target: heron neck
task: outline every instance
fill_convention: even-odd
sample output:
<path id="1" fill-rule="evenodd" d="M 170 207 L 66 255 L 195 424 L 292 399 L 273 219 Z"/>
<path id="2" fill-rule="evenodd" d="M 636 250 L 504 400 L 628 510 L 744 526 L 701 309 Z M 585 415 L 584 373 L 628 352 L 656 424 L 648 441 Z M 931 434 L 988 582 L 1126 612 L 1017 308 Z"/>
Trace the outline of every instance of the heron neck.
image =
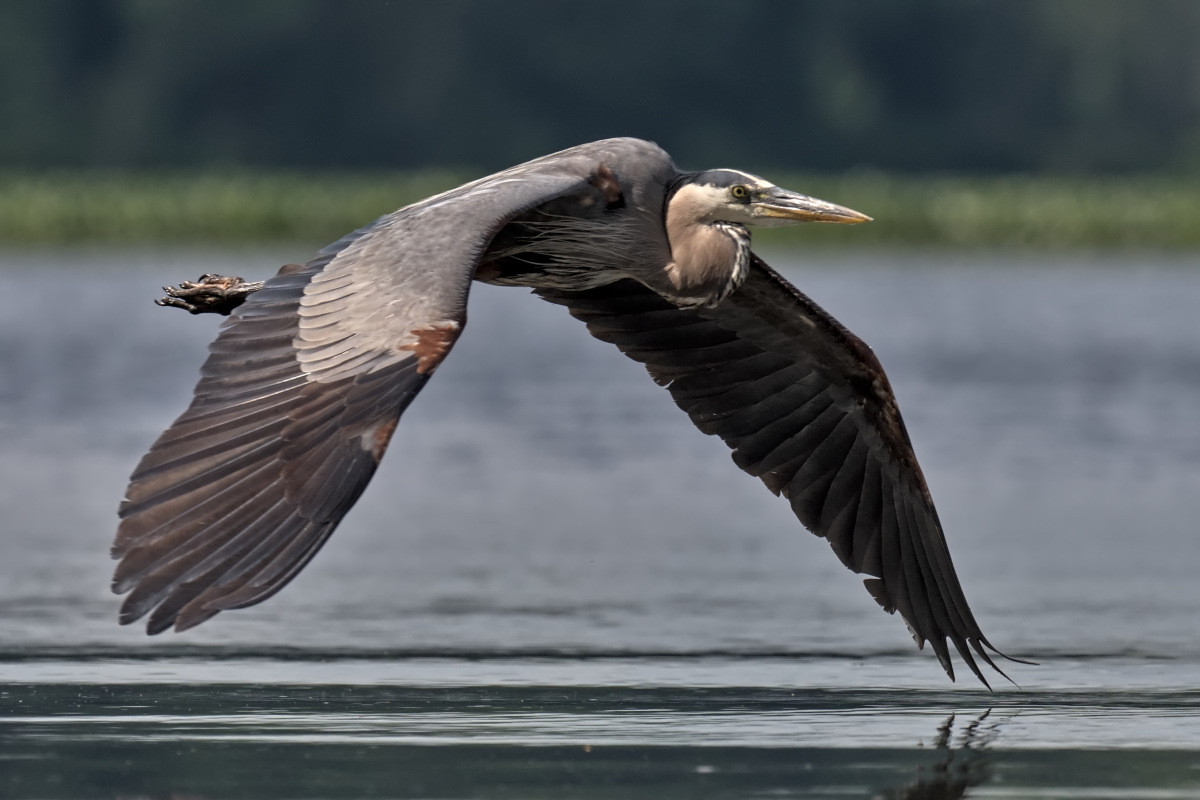
<path id="1" fill-rule="evenodd" d="M 672 288 L 678 293 L 676 301 L 686 305 L 716 305 L 741 284 L 748 272 L 750 253 L 750 235 L 746 228 L 738 224 L 721 221 L 705 223 L 681 222 L 668 212 L 666 224 L 672 259 L 665 269 Z"/>

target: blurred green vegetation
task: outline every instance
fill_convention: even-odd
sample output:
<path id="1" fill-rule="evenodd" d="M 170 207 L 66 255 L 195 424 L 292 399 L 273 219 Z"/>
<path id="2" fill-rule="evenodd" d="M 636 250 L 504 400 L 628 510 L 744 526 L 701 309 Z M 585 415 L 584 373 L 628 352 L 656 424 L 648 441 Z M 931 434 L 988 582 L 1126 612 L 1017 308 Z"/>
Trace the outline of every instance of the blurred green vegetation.
<path id="1" fill-rule="evenodd" d="M 70 243 L 145 243 L 250 242 L 288 240 L 323 241 L 335 239 L 387 212 L 461 183 L 457 177 L 444 172 L 386 173 L 371 176 L 341 173 L 307 174 L 298 172 L 198 173 L 128 173 L 112 171 L 65 171 L 39 175 L 23 174 L 0 175 L 0 242 L 11 244 Z"/>
<path id="2" fill-rule="evenodd" d="M 1200 4 L 1194 0 L 982 0 L 862 0 L 856 3 L 756 0 L 614 0 L 601 4 L 530 0 L 170 0 L 45 0 L 0 4 L 0 243 L 328 241 L 414 199 L 541 154 L 606 136 L 629 135 L 656 140 L 684 167 L 736 166 L 870 214 L 877 220 L 866 227 L 810 226 L 760 234 L 768 243 L 1197 248 L 1200 242 Z"/>
<path id="3" fill-rule="evenodd" d="M 860 226 L 820 225 L 761 232 L 758 241 L 819 243 L 894 244 L 976 247 L 1127 248 L 1200 249 L 1200 180 L 1150 176 L 1106 177 L 1006 176 L 997 177 L 850 175 L 842 177 L 823 175 L 782 177 L 776 182 L 851 207 L 875 218 L 872 223 Z"/>
<path id="4" fill-rule="evenodd" d="M 318 173 L 258 171 L 220 174 L 69 171 L 0 175 L 0 243 L 10 245 L 85 243 L 240 243 L 291 240 L 324 244 L 390 211 L 474 177 L 446 172 Z M 852 173 L 841 177 L 824 174 L 770 175 L 781 185 L 855 208 L 876 218 L 871 224 L 858 226 L 814 225 L 756 232 L 757 242 L 783 246 L 795 243 L 810 246 L 916 245 L 974 247 L 1106 247 L 1200 249 L 1200 181 L 1163 177 L 923 177 Z"/>

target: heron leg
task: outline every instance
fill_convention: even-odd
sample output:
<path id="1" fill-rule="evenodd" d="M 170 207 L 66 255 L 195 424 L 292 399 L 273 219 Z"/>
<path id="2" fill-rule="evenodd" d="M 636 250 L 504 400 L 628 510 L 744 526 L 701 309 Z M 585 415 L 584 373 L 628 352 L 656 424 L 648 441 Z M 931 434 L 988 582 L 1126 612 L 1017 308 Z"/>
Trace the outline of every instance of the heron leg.
<path id="1" fill-rule="evenodd" d="M 204 273 L 197 281 L 182 281 L 178 287 L 169 286 L 163 287 L 167 296 L 156 300 L 156 305 L 181 308 L 192 314 L 211 313 L 226 315 L 245 301 L 248 296 L 263 287 L 263 282 L 248 282 L 239 277 L 230 277 Z"/>

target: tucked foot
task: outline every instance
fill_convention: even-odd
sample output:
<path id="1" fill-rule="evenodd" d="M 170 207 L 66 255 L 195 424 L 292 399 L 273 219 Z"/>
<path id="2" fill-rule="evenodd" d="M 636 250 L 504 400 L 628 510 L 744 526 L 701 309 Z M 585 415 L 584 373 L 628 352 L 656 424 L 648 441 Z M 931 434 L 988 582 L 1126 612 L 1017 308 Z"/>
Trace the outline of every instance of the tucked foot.
<path id="1" fill-rule="evenodd" d="M 163 287 L 167 296 L 154 301 L 161 306 L 182 308 L 192 314 L 211 313 L 226 315 L 243 303 L 248 296 L 263 287 L 264 282 L 247 282 L 239 277 L 230 277 L 204 273 L 196 282 L 182 281 L 178 288 L 169 286 Z"/>

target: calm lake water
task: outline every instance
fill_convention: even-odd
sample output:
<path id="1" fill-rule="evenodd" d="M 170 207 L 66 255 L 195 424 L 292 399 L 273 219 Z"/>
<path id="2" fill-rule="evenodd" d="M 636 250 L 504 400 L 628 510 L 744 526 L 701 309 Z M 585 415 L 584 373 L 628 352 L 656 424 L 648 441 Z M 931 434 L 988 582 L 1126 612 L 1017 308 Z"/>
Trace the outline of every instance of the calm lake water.
<path id="1" fill-rule="evenodd" d="M 891 376 L 975 614 L 994 643 L 1041 666 L 1010 665 L 1015 682 L 988 694 L 967 675 L 950 684 L 930 653 L 916 651 L 900 620 L 883 614 L 822 541 L 803 531 L 783 502 L 734 467 L 722 442 L 700 434 L 638 365 L 593 338 L 563 311 L 517 289 L 475 288 L 465 336 L 404 418 L 374 483 L 325 549 L 293 584 L 262 606 L 223 614 L 187 634 L 147 638 L 139 626 L 118 627 L 108 551 L 126 479 L 146 447 L 185 406 L 218 320 L 153 307 L 160 286 L 211 271 L 261 278 L 307 250 L 0 253 L 0 512 L 0 797 L 959 797 L 1200 797 L 1200 258 L 1153 255 L 770 254 L 772 263 L 874 347 Z"/>

